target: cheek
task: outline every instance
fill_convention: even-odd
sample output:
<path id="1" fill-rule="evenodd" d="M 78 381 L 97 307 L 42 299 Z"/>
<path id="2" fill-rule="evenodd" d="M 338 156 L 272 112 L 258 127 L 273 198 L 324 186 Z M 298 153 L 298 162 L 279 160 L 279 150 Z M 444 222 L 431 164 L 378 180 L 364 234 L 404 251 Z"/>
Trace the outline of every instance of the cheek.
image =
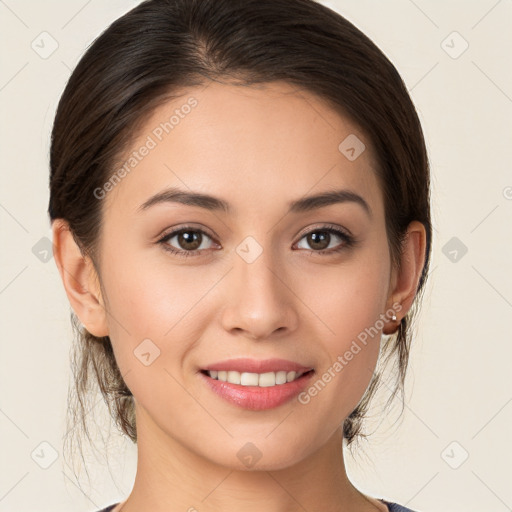
<path id="1" fill-rule="evenodd" d="M 108 292 L 109 306 L 115 317 L 110 319 L 111 327 L 117 331 L 124 326 L 132 338 L 154 337 L 162 341 L 172 330 L 180 327 L 181 321 L 193 312 L 194 306 L 211 286 L 212 276 L 207 274 L 198 267 L 189 267 L 173 264 L 166 260 L 165 254 L 147 255 L 139 249 L 139 256 L 121 257 L 105 265 L 104 280 Z"/>
<path id="2" fill-rule="evenodd" d="M 152 400 L 158 389 L 166 389 L 167 393 L 172 392 L 168 383 L 172 380 L 169 374 L 176 375 L 194 344 L 200 338 L 208 319 L 204 312 L 202 299 L 220 278 L 198 267 L 171 265 L 162 254 L 153 259 L 122 256 L 104 262 L 103 281 L 108 294 L 108 319 L 110 336 L 118 365 L 130 389 L 142 399 Z M 145 398 L 149 381 L 150 394 Z M 143 363 L 152 361 L 148 366 Z"/>
<path id="3" fill-rule="evenodd" d="M 322 338 L 331 351 L 344 349 L 346 343 L 355 338 L 368 327 L 374 325 L 380 314 L 384 312 L 387 296 L 387 287 L 389 276 L 389 262 L 387 258 L 374 258 L 375 252 L 369 248 L 362 251 L 356 252 L 350 257 L 336 265 L 318 265 L 314 272 L 303 272 L 300 278 L 296 280 L 294 286 L 302 300 L 308 307 L 303 309 L 307 315 L 316 320 L 319 325 L 319 332 L 326 334 Z"/>
<path id="4" fill-rule="evenodd" d="M 325 421 L 342 421 L 355 407 L 362 397 L 371 380 L 379 354 L 383 323 L 379 316 L 385 312 L 389 274 L 389 260 L 385 258 L 375 258 L 374 254 L 383 254 L 384 251 L 367 250 L 357 253 L 353 260 L 348 260 L 337 267 L 325 268 L 303 282 L 302 295 L 307 298 L 306 303 L 315 315 L 321 342 L 321 347 L 326 353 L 323 359 L 324 365 L 317 374 L 308 392 L 312 407 L 321 415 L 323 410 L 326 414 Z M 336 410 L 335 418 L 331 415 Z"/>

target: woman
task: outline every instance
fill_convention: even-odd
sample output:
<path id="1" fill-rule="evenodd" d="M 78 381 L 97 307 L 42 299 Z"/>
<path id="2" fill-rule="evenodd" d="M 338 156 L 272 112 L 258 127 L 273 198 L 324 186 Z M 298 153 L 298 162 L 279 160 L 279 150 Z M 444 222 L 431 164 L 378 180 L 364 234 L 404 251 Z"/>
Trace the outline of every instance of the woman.
<path id="1" fill-rule="evenodd" d="M 137 475 L 129 498 L 103 510 L 117 512 L 153 511 L 308 510 L 406 511 L 411 509 L 361 493 L 346 476 L 343 449 L 364 435 L 363 419 L 380 380 L 376 362 L 392 356 L 398 376 L 394 394 L 403 387 L 409 352 L 411 321 L 427 276 L 431 243 L 428 161 L 421 126 L 407 90 L 393 65 L 365 35 L 338 14 L 311 0 L 147 0 L 113 23 L 88 49 L 71 76 L 59 103 L 52 134 L 49 216 L 52 222 L 55 259 L 71 305 L 79 342 L 75 367 L 78 413 L 85 425 L 84 394 L 92 373 L 120 429 L 138 445 Z"/>

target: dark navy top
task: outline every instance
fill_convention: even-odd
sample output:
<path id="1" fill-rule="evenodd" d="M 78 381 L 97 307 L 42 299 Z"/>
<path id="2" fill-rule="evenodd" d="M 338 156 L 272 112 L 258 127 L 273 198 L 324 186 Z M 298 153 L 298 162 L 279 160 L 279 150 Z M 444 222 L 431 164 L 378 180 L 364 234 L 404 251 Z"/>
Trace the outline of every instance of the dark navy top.
<path id="1" fill-rule="evenodd" d="M 405 507 L 401 505 L 395 503 L 389 502 L 383 499 L 379 499 L 379 500 L 387 505 L 390 512 L 417 512 Z M 115 506 L 116 506 L 120 503 L 115 503 L 107 507 L 96 512 L 111 512 Z"/>

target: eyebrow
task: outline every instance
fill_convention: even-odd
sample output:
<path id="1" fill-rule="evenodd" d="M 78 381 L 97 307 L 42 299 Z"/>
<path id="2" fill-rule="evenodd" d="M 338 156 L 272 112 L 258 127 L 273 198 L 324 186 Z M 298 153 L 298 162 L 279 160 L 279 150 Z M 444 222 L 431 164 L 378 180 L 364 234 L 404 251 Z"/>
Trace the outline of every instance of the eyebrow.
<path id="1" fill-rule="evenodd" d="M 170 187 L 154 195 L 147 200 L 139 207 L 137 211 L 143 211 L 155 205 L 163 203 L 176 203 L 203 208 L 212 211 L 222 211 L 229 215 L 232 211 L 232 208 L 228 202 L 224 200 L 210 195 L 197 192 L 184 191 L 174 187 Z M 289 209 L 289 213 L 301 213 L 340 203 L 352 202 L 360 205 L 371 218 L 372 216 L 372 211 L 369 205 L 361 196 L 354 192 L 346 189 L 327 191 L 314 195 L 306 196 L 288 203 Z"/>

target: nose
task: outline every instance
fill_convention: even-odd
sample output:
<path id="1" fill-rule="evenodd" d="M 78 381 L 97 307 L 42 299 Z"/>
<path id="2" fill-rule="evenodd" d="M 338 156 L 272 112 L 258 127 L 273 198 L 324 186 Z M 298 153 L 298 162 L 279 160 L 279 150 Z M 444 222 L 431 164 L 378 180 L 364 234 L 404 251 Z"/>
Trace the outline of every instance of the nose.
<path id="1" fill-rule="evenodd" d="M 227 296 L 222 316 L 223 327 L 227 332 L 242 334 L 251 339 L 264 340 L 276 335 L 288 334 L 296 329 L 298 323 L 297 306 L 297 300 L 286 273 L 281 266 L 276 269 L 276 263 L 271 254 L 271 250 L 264 250 L 255 261 L 248 262 L 237 254 L 234 255 L 234 267 L 229 274 L 229 281 L 225 283 Z"/>

